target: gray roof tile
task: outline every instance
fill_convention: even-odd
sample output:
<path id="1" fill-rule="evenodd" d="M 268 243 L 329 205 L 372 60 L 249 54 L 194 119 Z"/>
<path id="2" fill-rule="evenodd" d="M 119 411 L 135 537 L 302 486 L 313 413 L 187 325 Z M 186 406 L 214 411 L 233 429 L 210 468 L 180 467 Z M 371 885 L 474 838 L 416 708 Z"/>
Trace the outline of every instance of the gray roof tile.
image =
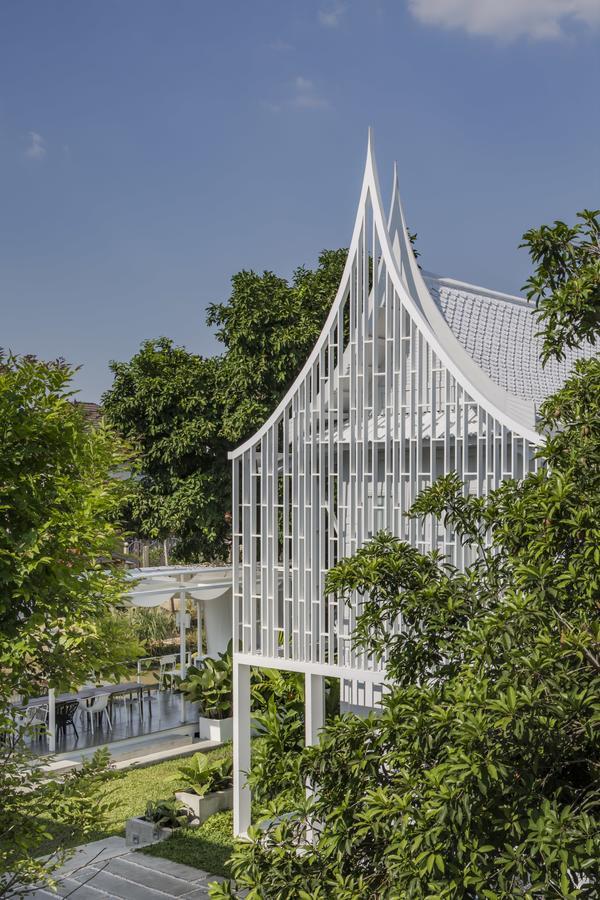
<path id="1" fill-rule="evenodd" d="M 542 339 L 536 336 L 539 326 L 532 312 L 532 307 L 523 300 L 487 291 L 480 294 L 471 285 L 450 284 L 435 276 L 426 275 L 425 280 L 431 294 L 454 334 L 470 355 L 492 380 L 511 394 L 538 403 L 561 387 L 571 371 L 576 360 L 590 357 L 598 351 L 588 344 L 577 350 L 569 350 L 562 362 L 551 360 L 543 367 L 540 360 Z"/>

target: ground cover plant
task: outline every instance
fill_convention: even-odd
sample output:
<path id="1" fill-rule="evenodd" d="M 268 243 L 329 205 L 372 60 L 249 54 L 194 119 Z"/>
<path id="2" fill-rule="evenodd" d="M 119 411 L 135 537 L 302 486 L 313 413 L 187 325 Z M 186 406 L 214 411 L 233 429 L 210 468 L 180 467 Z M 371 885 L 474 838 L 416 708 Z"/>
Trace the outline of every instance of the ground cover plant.
<path id="1" fill-rule="evenodd" d="M 220 812 L 210 817 L 198 827 L 179 829 L 167 840 L 147 847 L 140 851 L 149 855 L 156 856 L 201 869 L 213 874 L 226 877 L 230 875 L 228 864 L 231 855 L 233 843 L 233 818 L 231 812 Z"/>
<path id="2" fill-rule="evenodd" d="M 600 392 L 600 358 L 578 363 L 567 383 L 541 408 L 541 428 L 547 435 L 540 453 L 547 464 L 520 482 L 508 482 L 485 498 L 466 497 L 456 475 L 448 474 L 420 496 L 411 513 L 432 517 L 453 528 L 472 553 L 472 565 L 460 573 L 434 552 L 425 554 L 385 533 L 329 572 L 327 590 L 342 599 L 357 590 L 366 600 L 354 640 L 376 655 L 387 654 L 390 686 L 380 717 L 341 716 L 325 726 L 318 746 L 303 749 L 298 764 L 298 785 L 312 785 L 311 795 L 290 807 L 287 796 L 269 805 L 270 822 L 251 830 L 249 843 L 238 844 L 231 863 L 238 887 L 248 887 L 250 900 L 390 898 L 485 898 L 495 900 L 598 897 L 600 882 Z M 584 214 L 587 230 L 566 233 L 562 223 L 525 235 L 538 269 L 529 286 L 544 328 L 545 352 L 559 357 L 565 342 L 571 346 L 599 335 L 598 294 L 600 282 L 597 214 Z M 212 888 L 214 898 L 232 897 L 232 884 Z M 393 635 L 388 625 L 403 615 L 405 631 Z"/>

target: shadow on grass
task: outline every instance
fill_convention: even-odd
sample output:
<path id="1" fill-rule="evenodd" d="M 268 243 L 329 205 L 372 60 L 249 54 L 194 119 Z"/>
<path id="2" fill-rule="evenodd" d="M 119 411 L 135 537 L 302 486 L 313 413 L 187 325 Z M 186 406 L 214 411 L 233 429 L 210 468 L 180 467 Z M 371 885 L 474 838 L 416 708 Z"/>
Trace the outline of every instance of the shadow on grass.
<path id="1" fill-rule="evenodd" d="M 233 820 L 231 811 L 214 814 L 198 827 L 177 829 L 172 836 L 166 840 L 142 849 L 138 852 L 168 859 L 175 862 L 202 869 L 212 874 L 230 877 L 227 864 L 232 852 L 233 838 Z"/>

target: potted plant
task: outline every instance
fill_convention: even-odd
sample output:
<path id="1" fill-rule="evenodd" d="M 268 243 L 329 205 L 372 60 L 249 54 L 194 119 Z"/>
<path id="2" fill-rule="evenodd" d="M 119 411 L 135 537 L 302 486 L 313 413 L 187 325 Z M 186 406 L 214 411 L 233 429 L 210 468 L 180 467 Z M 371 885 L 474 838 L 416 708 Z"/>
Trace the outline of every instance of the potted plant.
<path id="1" fill-rule="evenodd" d="M 232 763 L 230 759 L 208 760 L 205 754 L 199 752 L 180 766 L 178 780 L 186 780 L 186 790 L 176 791 L 175 796 L 177 800 L 183 803 L 200 823 L 204 821 L 210 816 L 219 811 L 231 809 L 233 805 L 232 770 Z"/>
<path id="2" fill-rule="evenodd" d="M 170 837 L 174 830 L 189 823 L 189 813 L 185 805 L 176 799 L 165 799 L 148 802 L 144 816 L 131 818 L 126 822 L 126 844 L 130 847 L 141 847 L 156 843 Z"/>
<path id="3" fill-rule="evenodd" d="M 187 701 L 198 703 L 200 713 L 199 720 L 200 738 L 221 742 L 233 739 L 232 683 L 233 677 L 232 644 L 230 640 L 226 651 L 214 659 L 207 657 L 197 666 L 190 666 L 187 672 L 186 679 L 180 683 L 179 688 L 184 694 Z"/>

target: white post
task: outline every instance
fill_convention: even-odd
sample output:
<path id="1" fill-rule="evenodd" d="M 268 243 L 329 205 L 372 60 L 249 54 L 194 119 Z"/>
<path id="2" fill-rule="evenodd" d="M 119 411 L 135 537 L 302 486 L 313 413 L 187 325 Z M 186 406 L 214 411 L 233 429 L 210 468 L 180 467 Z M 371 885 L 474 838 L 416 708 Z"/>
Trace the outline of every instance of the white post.
<path id="1" fill-rule="evenodd" d="M 48 748 L 50 753 L 54 753 L 56 750 L 56 713 L 55 692 L 55 688 L 49 688 L 48 697 Z"/>
<path id="2" fill-rule="evenodd" d="M 197 599 L 196 603 L 197 615 L 197 653 L 198 659 L 203 655 L 202 634 L 203 606 L 203 602 L 201 599 Z"/>
<path id="3" fill-rule="evenodd" d="M 323 676 L 306 673 L 305 678 L 305 742 L 307 746 L 317 744 L 319 732 L 325 724 L 325 680 Z M 318 829 L 308 826 L 306 833 L 306 839 L 310 844 L 315 840 Z M 306 786 L 306 794 L 308 798 L 316 792 L 308 780 Z"/>
<path id="4" fill-rule="evenodd" d="M 250 666 L 233 662 L 233 761 L 234 815 L 233 831 L 235 836 L 242 837 L 246 835 L 251 823 L 251 792 L 246 783 L 246 773 L 250 772 L 251 758 L 251 723 Z"/>
<path id="5" fill-rule="evenodd" d="M 180 639 L 180 675 L 183 680 L 186 674 L 186 617 L 185 590 L 179 590 L 179 617 Z M 180 692 L 180 719 L 181 723 L 185 723 L 186 717 L 186 712 L 185 695 Z"/>
<path id="6" fill-rule="evenodd" d="M 323 676 L 310 674 L 305 674 L 305 741 L 306 745 L 315 745 L 318 741 L 318 733 L 325 723 L 325 681 Z"/>

